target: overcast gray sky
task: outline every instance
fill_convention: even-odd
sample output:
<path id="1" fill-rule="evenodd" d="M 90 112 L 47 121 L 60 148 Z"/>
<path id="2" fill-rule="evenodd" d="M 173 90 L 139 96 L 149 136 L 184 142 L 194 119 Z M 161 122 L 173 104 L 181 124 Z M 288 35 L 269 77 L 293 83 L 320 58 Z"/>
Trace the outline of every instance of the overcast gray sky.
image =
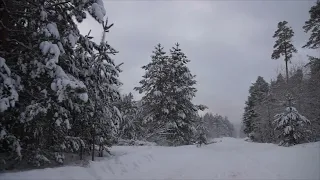
<path id="1" fill-rule="evenodd" d="M 247 97 L 250 84 L 256 80 L 257 76 L 262 76 L 268 81 L 276 76 L 277 69 L 283 64 L 283 60 L 271 60 L 272 47 L 274 43 L 273 35 L 278 22 L 284 20 L 288 21 L 295 32 L 294 42 L 299 52 L 295 57 L 295 61 L 305 61 L 306 50 L 300 48 L 306 41 L 308 37 L 303 31 L 302 26 L 309 16 L 308 11 L 315 1 L 298 0 L 294 1 L 279 1 L 275 0 L 269 1 L 221 1 L 143 1 L 139 0 L 117 1 L 110 1 L 104 0 L 109 21 L 115 23 L 107 37 L 108 43 L 120 52 L 114 58 L 117 63 L 124 62 L 120 78 L 123 83 L 122 91 L 126 93 L 131 92 L 135 95 L 135 99 L 142 97 L 132 89 L 138 86 L 144 72 L 140 67 L 150 62 L 151 53 L 157 43 L 161 43 L 167 51 L 177 42 L 181 44 L 181 48 L 191 61 L 189 67 L 196 76 L 198 90 L 194 103 L 207 105 L 210 112 L 228 116 L 231 121 L 236 123 L 241 121 L 245 101 Z M 82 32 L 86 33 L 92 28 L 92 34 L 98 41 L 101 36 L 101 27 L 90 18 L 79 25 Z"/>

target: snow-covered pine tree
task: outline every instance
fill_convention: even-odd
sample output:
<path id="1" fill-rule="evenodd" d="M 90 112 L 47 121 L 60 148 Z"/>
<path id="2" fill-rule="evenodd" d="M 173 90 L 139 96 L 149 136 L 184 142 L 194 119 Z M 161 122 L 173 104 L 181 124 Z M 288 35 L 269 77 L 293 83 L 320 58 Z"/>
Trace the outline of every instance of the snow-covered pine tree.
<path id="1" fill-rule="evenodd" d="M 198 141 L 201 134 L 205 134 L 206 137 L 210 137 L 208 135 L 209 133 L 208 124 L 206 124 L 206 122 L 203 117 L 201 117 L 198 115 L 194 117 L 196 133 L 194 135 L 194 142 L 197 142 Z"/>
<path id="2" fill-rule="evenodd" d="M 216 132 L 217 133 L 215 129 L 214 118 L 212 114 L 213 113 L 206 113 L 202 118 L 204 122 L 204 125 L 207 126 L 207 130 L 208 130 L 207 134 L 206 134 L 208 138 L 213 138 L 217 137 L 217 136 Z"/>
<path id="3" fill-rule="evenodd" d="M 225 133 L 227 137 L 235 137 L 235 132 L 233 124 L 230 122 L 227 116 L 226 115 L 223 119 L 223 123 L 225 124 L 225 129 L 226 133 Z"/>
<path id="4" fill-rule="evenodd" d="M 192 104 L 191 100 L 195 95 L 196 89 L 192 86 L 197 82 L 193 79 L 194 77 L 186 65 L 189 61 L 179 48 L 178 45 L 170 51 L 171 55 L 169 58 L 164 51 L 162 46 L 159 43 L 155 48 L 154 55 L 152 55 L 152 60 L 148 65 L 141 67 L 147 71 L 143 77 L 144 79 L 140 81 L 141 86 L 134 89 L 145 94 L 142 99 L 143 107 L 145 116 L 144 121 L 149 132 L 162 140 L 164 144 L 174 145 L 189 144 L 193 136 L 195 129 L 192 119 L 199 109 L 200 111 L 206 107 L 201 105 L 197 106 Z"/>
<path id="5" fill-rule="evenodd" d="M 103 156 L 103 151 L 105 150 L 105 146 L 110 146 L 116 142 L 118 137 L 120 121 L 121 121 L 121 114 L 119 110 L 116 106 L 116 104 L 120 99 L 119 86 L 123 85 L 118 78 L 121 71 L 120 68 L 121 64 L 116 65 L 114 61 L 110 56 L 114 55 L 118 52 L 110 46 L 105 39 L 106 34 L 113 25 L 114 24 L 108 25 L 108 19 L 103 25 L 103 33 L 101 41 L 99 45 L 93 43 L 93 47 L 95 51 L 92 57 L 92 62 L 89 69 L 90 73 L 88 76 L 91 79 L 86 80 L 87 84 L 89 95 L 93 109 L 93 113 L 91 121 L 92 130 L 91 132 L 91 136 L 93 140 L 93 145 L 95 144 L 99 146 L 99 156 Z"/>
<path id="6" fill-rule="evenodd" d="M 122 115 L 122 119 L 120 123 L 119 138 L 124 139 L 130 140 L 131 139 L 135 140 L 139 138 L 140 130 L 141 132 L 140 126 L 140 122 L 137 118 L 138 108 L 137 102 L 133 100 L 133 96 L 132 93 L 130 93 L 122 96 L 122 97 L 118 104 L 118 107 Z"/>
<path id="7" fill-rule="evenodd" d="M 248 100 L 245 103 L 244 113 L 242 119 L 243 124 L 244 128 L 243 127 L 243 131 L 249 138 L 252 134 L 253 130 L 253 122 L 252 124 L 253 118 L 257 117 L 257 115 L 255 111 L 254 112 L 254 107 L 253 98 L 250 96 L 248 96 Z"/>
<path id="8" fill-rule="evenodd" d="M 80 0 L 60 2 L 39 0 L 29 1 L 5 0 L 1 2 L 1 18 L 1 39 L 0 47 L 5 51 L 0 51 L 0 57 L 5 58 L 8 66 L 14 74 L 12 75 L 17 85 L 21 84 L 18 88 L 19 99 L 17 108 L 6 111 L 3 117 L 9 115 L 13 118 L 10 122 L 6 121 L 2 121 L 0 128 L 5 130 L 7 135 L 3 137 L 1 143 L 8 143 L 14 153 L 28 159 L 38 166 L 42 162 L 48 162 L 48 156 L 60 162 L 64 161 L 61 153 L 65 151 L 75 151 L 79 150 L 79 145 L 84 143 L 78 138 L 73 124 L 79 120 L 74 114 L 80 111 L 79 109 L 90 104 L 87 87 L 84 81 L 87 77 L 82 75 L 90 70 L 92 62 L 85 62 L 91 58 L 83 58 L 82 61 L 78 61 L 77 47 L 82 46 L 93 46 L 92 42 L 87 41 L 83 44 L 77 42 L 85 37 L 81 35 L 74 21 L 82 22 L 86 15 L 85 11 L 88 11 L 98 22 L 102 23 L 105 12 L 102 0 Z M 82 111 L 82 113 L 88 114 L 93 111 Z M 9 140 L 13 136 L 16 141 Z M 83 120 L 88 121 L 88 115 Z M 19 152 L 23 148 L 23 155 Z M 87 53 L 92 55 L 93 51 Z M 2 89 L 5 86 L 0 84 Z"/>
<path id="9" fill-rule="evenodd" d="M 149 139 L 149 138 L 154 136 L 153 133 L 149 133 L 146 125 L 147 125 L 144 120 L 145 120 L 145 115 L 146 109 L 144 109 L 148 107 L 144 106 L 143 105 L 142 100 L 137 100 L 135 103 L 137 107 L 136 117 L 135 118 L 139 127 L 139 131 L 135 132 L 135 133 L 138 138 L 139 139 L 144 140 L 144 141 Z"/>
<path id="10" fill-rule="evenodd" d="M 42 1 L 2 1 L 4 9 L 2 13 L 7 14 L 5 22 L 1 24 L 2 31 L 7 31 L 6 36 L 3 40 L 5 45 L 3 55 L 6 59 L 10 61 L 9 67 L 21 78 L 21 84 L 23 87 L 19 93 L 19 110 L 14 121 L 11 121 L 10 130 L 20 141 L 25 152 L 36 154 L 29 159 L 34 159 L 35 164 L 39 166 L 39 161 L 47 161 L 41 153 L 42 149 L 55 148 L 54 146 L 48 146 L 50 143 L 56 145 L 66 134 L 70 127 L 67 101 L 86 101 L 86 89 L 83 83 L 69 73 L 69 69 L 64 64 L 65 61 L 73 61 L 68 55 L 72 54 L 72 50 L 68 51 L 67 47 L 70 42 L 68 36 L 72 33 L 78 35 L 78 30 L 71 17 L 85 10 L 84 5 L 89 2 L 75 1 L 72 3 L 61 3 Z M 23 129 L 23 131 L 17 131 L 14 129 Z"/>
<path id="11" fill-rule="evenodd" d="M 248 99 L 246 102 L 245 110 L 243 115 L 244 133 L 246 134 L 255 141 L 256 140 L 255 133 L 259 133 L 260 129 L 258 125 L 259 118 L 259 114 L 257 112 L 257 106 L 259 106 L 263 101 L 268 93 L 269 87 L 268 83 L 260 76 L 259 75 L 256 81 L 256 82 L 252 84 L 252 85 L 249 89 L 249 94 Z"/>
<path id="12" fill-rule="evenodd" d="M 141 68 L 145 70 L 145 74 L 143 76 L 143 80 L 140 81 L 141 87 L 137 87 L 133 88 L 141 94 L 142 93 L 146 94 L 142 97 L 141 101 L 143 112 L 142 111 L 143 116 L 142 123 L 146 131 L 146 135 L 149 140 L 154 141 L 160 143 L 165 143 L 165 140 L 167 116 L 169 112 L 167 108 L 166 101 L 166 87 L 169 76 L 168 72 L 169 66 L 168 57 L 160 43 L 155 48 L 151 57 L 151 62 Z"/>
<path id="13" fill-rule="evenodd" d="M 276 129 L 281 131 L 280 132 L 279 137 L 281 140 L 279 145 L 284 146 L 289 146 L 297 144 L 299 144 L 304 141 L 307 133 L 310 133 L 310 130 L 306 129 L 305 126 L 311 122 L 305 117 L 300 114 L 299 113 L 294 107 L 290 106 L 289 106 L 285 108 L 285 112 L 275 115 L 276 120 L 275 118 L 274 122 L 276 125 Z M 292 100 L 288 100 L 288 102 L 293 100 L 291 99 Z"/>
<path id="14" fill-rule="evenodd" d="M 250 90 L 249 90 L 251 95 L 254 99 L 254 110 L 257 116 L 253 119 L 252 123 L 253 129 L 252 134 L 254 137 L 254 141 L 261 142 L 265 142 L 265 136 L 264 136 L 266 128 L 265 126 L 269 124 L 264 122 L 268 122 L 267 117 L 268 116 L 264 116 L 264 112 L 268 111 L 269 110 L 265 109 L 259 112 L 259 110 L 264 104 L 267 99 L 267 96 L 269 92 L 269 84 L 265 81 L 263 77 L 259 76 L 258 77 L 256 81 Z"/>
<path id="15" fill-rule="evenodd" d="M 193 117 L 198 115 L 198 110 L 204 110 L 205 107 L 201 105 L 199 106 L 193 104 L 192 100 L 197 90 L 194 86 L 196 83 L 194 74 L 192 75 L 187 65 L 190 61 L 180 48 L 177 42 L 175 46 L 170 50 L 169 67 L 171 67 L 167 72 L 170 76 L 167 82 L 167 92 L 166 97 L 167 103 L 167 107 L 169 111 L 168 116 L 168 120 L 166 127 L 168 128 L 167 133 L 168 133 L 167 140 L 171 142 L 172 145 L 177 145 L 190 144 L 190 141 L 194 135 L 195 131 Z"/>

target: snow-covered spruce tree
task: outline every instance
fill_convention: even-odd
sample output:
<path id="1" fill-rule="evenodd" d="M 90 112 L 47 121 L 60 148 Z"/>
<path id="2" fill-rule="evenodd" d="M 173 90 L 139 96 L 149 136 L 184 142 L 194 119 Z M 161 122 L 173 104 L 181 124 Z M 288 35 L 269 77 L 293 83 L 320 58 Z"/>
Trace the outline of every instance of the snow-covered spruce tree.
<path id="1" fill-rule="evenodd" d="M 243 119 L 244 129 L 244 133 L 248 135 L 252 140 L 256 141 L 255 134 L 258 130 L 259 132 L 258 121 L 259 115 L 257 112 L 256 107 L 262 103 L 269 89 L 268 84 L 261 76 L 258 76 L 256 82 L 252 84 L 252 85 L 249 89 L 249 94 L 247 102 L 246 100 L 246 105 L 244 110 Z"/>
<path id="2" fill-rule="evenodd" d="M 214 118 L 212 114 L 213 113 L 206 113 L 202 118 L 204 122 L 203 123 L 205 127 L 206 125 L 207 132 L 206 136 L 208 137 L 206 138 L 213 138 L 217 137 L 217 135 L 215 129 Z"/>
<path id="3" fill-rule="evenodd" d="M 167 107 L 169 111 L 168 116 L 168 121 L 166 127 L 168 128 L 167 133 L 168 133 L 167 140 L 171 142 L 172 145 L 176 145 L 189 144 L 195 132 L 194 121 L 193 117 L 198 115 L 198 110 L 203 110 L 207 107 L 201 105 L 197 106 L 192 103 L 192 100 L 197 90 L 193 87 L 196 83 L 194 74 L 192 75 L 187 65 L 190 61 L 180 48 L 177 42 L 175 46 L 170 50 L 169 67 L 172 68 L 166 72 L 171 75 L 167 82 L 167 92 L 166 96 L 167 102 Z"/>
<path id="4" fill-rule="evenodd" d="M 310 125 L 310 121 L 305 117 L 300 114 L 299 113 L 296 109 L 296 108 L 288 106 L 287 108 L 286 106 L 285 112 L 275 115 L 275 118 L 274 123 L 276 123 L 276 129 L 281 131 L 280 135 L 279 133 L 279 139 L 280 137 L 281 141 L 279 145 L 284 146 L 289 146 L 297 144 L 299 144 L 305 140 L 306 134 L 306 133 L 310 133 L 310 130 L 305 129 L 304 126 L 309 123 Z M 293 100 L 289 100 L 287 101 L 291 101 Z M 292 97 L 287 97 L 290 98 Z"/>
<path id="5" fill-rule="evenodd" d="M 12 73 L 10 69 L 6 64 L 5 59 L 0 57 L 0 118 L 0 152 L 10 152 L 14 159 L 16 156 L 19 160 L 22 158 L 21 151 L 20 141 L 11 130 L 12 123 L 16 120 L 17 116 L 15 108 L 19 97 L 17 91 L 21 88 L 20 83 L 20 77 Z"/>
<path id="6" fill-rule="evenodd" d="M 229 137 L 235 137 L 235 132 L 233 124 L 230 122 L 227 116 L 226 115 L 223 119 L 223 121 L 226 133 L 225 133 L 226 135 L 224 136 Z"/>
<path id="7" fill-rule="evenodd" d="M 153 52 L 150 63 L 142 67 L 145 71 L 143 78 L 144 79 L 139 82 L 142 86 L 133 88 L 140 93 L 145 93 L 141 100 L 141 107 L 143 110 L 142 114 L 143 114 L 142 124 L 145 130 L 146 138 L 159 143 L 165 143 L 165 135 L 166 131 L 165 127 L 167 120 L 168 109 L 165 103 L 166 99 L 166 94 L 165 88 L 168 77 L 169 79 L 168 71 L 169 67 L 168 62 L 168 57 L 160 44 L 158 44 Z"/>
<path id="8" fill-rule="evenodd" d="M 259 112 L 259 110 L 264 104 L 267 99 L 267 96 L 269 92 L 269 84 L 265 81 L 263 77 L 259 76 L 258 76 L 257 80 L 249 91 L 254 100 L 254 110 L 257 116 L 253 119 L 252 123 L 253 129 L 251 136 L 255 142 L 265 142 L 265 136 L 262 134 L 265 134 L 266 127 L 264 126 L 269 125 L 264 122 L 269 122 L 266 120 L 267 116 L 264 116 L 264 112 L 269 110 L 267 109 L 263 110 L 265 111 Z"/>
<path id="9" fill-rule="evenodd" d="M 82 37 L 73 19 L 73 16 L 80 23 L 86 16 L 85 11 L 88 11 L 98 22 L 102 23 L 105 12 L 102 0 L 80 0 L 60 2 L 39 0 L 29 1 L 24 0 L 20 1 L 3 0 L 1 6 L 3 4 L 1 11 L 4 15 L 0 25 L 2 33 L 1 41 L 5 41 L 1 45 L 5 44 L 0 56 L 6 59 L 9 67 L 16 75 L 21 77 L 21 84 L 23 88 L 19 92 L 19 108 L 15 113 L 15 119 L 8 124 L 1 124 L 2 128 L 17 138 L 20 142 L 25 159 L 28 159 L 37 165 L 44 161 L 48 160 L 45 156 L 50 157 L 55 156 L 57 161 L 62 162 L 63 158 L 61 152 L 79 149 L 79 144 L 74 144 L 74 142 L 83 142 L 76 139 L 73 125 L 78 119 L 71 115 L 78 112 L 81 106 L 87 106 L 88 98 L 88 90 L 82 79 L 81 74 L 86 66 L 83 64 L 89 64 L 89 70 L 91 62 L 82 64 L 78 62 L 75 46 L 78 40 Z M 73 139 L 70 146 L 65 142 L 69 139 Z"/>
<path id="10" fill-rule="evenodd" d="M 192 87 L 196 82 L 190 72 L 186 65 L 189 61 L 178 46 L 170 51 L 171 55 L 169 58 L 164 51 L 162 46 L 158 44 L 153 52 L 152 61 L 148 65 L 141 67 L 147 71 L 140 82 L 141 86 L 134 89 L 146 94 L 142 99 L 145 117 L 144 121 L 146 124 L 148 131 L 153 133 L 156 137 L 162 139 L 163 143 L 170 145 L 190 144 L 195 130 L 192 119 L 199 109 L 204 109 L 204 106 L 197 106 L 192 104 L 191 100 L 195 95 L 196 89 Z"/>
<path id="11" fill-rule="evenodd" d="M 251 96 L 248 96 L 248 100 L 245 103 L 244 113 L 242 118 L 243 126 L 244 126 L 243 131 L 246 135 L 250 137 L 252 135 L 253 129 L 253 122 L 252 124 L 253 118 L 257 117 L 257 115 L 255 111 L 254 110 L 254 105 L 253 100 Z"/>
<path id="12" fill-rule="evenodd" d="M 36 155 L 31 157 L 37 165 L 43 160 L 47 161 L 39 152 L 49 144 L 55 144 L 65 133 L 61 132 L 61 129 L 68 129 L 69 122 L 67 118 L 68 114 L 62 102 L 66 94 L 70 92 L 70 100 L 76 98 L 81 100 L 82 93 L 72 93 L 71 91 L 85 89 L 82 83 L 77 81 L 76 78 L 69 77 L 62 67 L 58 64 L 61 57 L 65 53 L 63 45 L 69 42 L 64 37 L 65 33 L 58 31 L 66 28 L 74 31 L 78 30 L 65 23 L 61 23 L 61 26 L 57 27 L 58 21 L 69 21 L 66 19 L 62 20 L 57 17 L 64 14 L 68 16 L 64 10 L 72 4 L 63 3 L 58 5 L 54 2 L 36 1 L 2 1 L 4 9 L 2 13 L 7 14 L 4 18 L 4 23 L 1 24 L 2 31 L 7 31 L 3 40 L 5 45 L 3 55 L 6 59 L 10 61 L 9 67 L 20 77 L 23 88 L 19 93 L 19 113 L 14 120 L 10 122 L 10 130 L 6 129 L 19 138 L 24 152 L 30 152 Z M 63 128 L 54 128 L 54 121 L 62 121 Z M 70 8 L 70 13 L 74 12 L 78 5 L 75 5 L 74 8 Z M 17 129 L 24 129 L 18 132 Z"/>
<path id="13" fill-rule="evenodd" d="M 276 97 L 272 90 L 272 85 L 271 85 L 269 90 L 265 97 L 265 99 L 255 108 L 257 113 L 259 116 L 256 123 L 255 122 L 256 130 L 255 134 L 259 142 L 268 143 L 274 143 L 276 140 L 274 129 L 275 127 L 273 123 L 273 118 L 274 114 L 281 112 L 283 108 L 283 106 L 278 106 L 279 104 L 277 101 Z M 280 108 L 280 111 L 275 109 Z"/>
<path id="14" fill-rule="evenodd" d="M 136 121 L 139 126 L 139 131 L 136 131 L 135 133 L 138 139 L 145 141 L 154 136 L 154 134 L 149 132 L 148 131 L 147 125 L 145 119 L 146 108 L 148 107 L 144 106 L 143 105 L 142 100 L 139 100 L 135 102 L 135 103 L 137 107 L 136 118 L 135 116 Z"/>
<path id="15" fill-rule="evenodd" d="M 196 116 L 195 123 L 196 132 L 195 137 L 195 139 L 196 141 L 203 132 L 206 136 L 206 137 L 210 137 L 209 134 L 209 128 L 207 122 L 209 121 L 205 121 L 204 117 Z"/>
<path id="16" fill-rule="evenodd" d="M 117 106 L 119 109 L 121 113 L 122 117 L 122 119 L 120 123 L 119 138 L 124 139 L 129 139 L 127 140 L 134 139 L 138 139 L 140 128 L 140 124 L 137 118 L 138 108 L 136 101 L 133 100 L 133 96 L 131 92 L 122 96 L 121 100 L 119 101 Z"/>
<path id="17" fill-rule="evenodd" d="M 106 146 L 110 146 L 117 141 L 119 126 L 121 119 L 121 114 L 119 110 L 116 106 L 116 104 L 120 99 L 119 87 L 122 83 L 118 80 L 119 73 L 121 72 L 120 68 L 121 64 L 115 65 L 114 60 L 109 56 L 114 55 L 118 52 L 112 48 L 106 41 L 105 38 L 106 34 L 113 25 L 114 24 L 109 25 L 107 20 L 103 25 L 103 35 L 101 41 L 99 45 L 92 43 L 93 47 L 95 51 L 92 55 L 92 61 L 90 65 L 88 77 L 85 82 L 86 86 L 88 87 L 88 91 L 90 102 L 91 109 L 93 109 L 90 126 L 90 136 L 92 139 L 92 148 L 95 144 L 99 146 L 99 156 L 103 156 L 103 152 Z M 92 160 L 94 160 L 94 152 L 93 153 Z M 93 147 L 92 150 L 94 151 Z"/>

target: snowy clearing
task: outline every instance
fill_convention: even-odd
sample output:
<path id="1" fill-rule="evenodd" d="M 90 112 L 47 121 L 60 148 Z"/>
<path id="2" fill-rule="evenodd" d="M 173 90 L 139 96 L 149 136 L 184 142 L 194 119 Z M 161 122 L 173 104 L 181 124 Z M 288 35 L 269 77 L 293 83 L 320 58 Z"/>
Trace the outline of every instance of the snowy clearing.
<path id="1" fill-rule="evenodd" d="M 93 180 L 116 179 L 311 179 L 320 179 L 320 142 L 299 145 L 292 147 L 282 147 L 272 144 L 263 144 L 246 142 L 242 139 L 226 138 L 221 138 L 222 142 L 212 144 L 198 148 L 194 145 L 177 147 L 144 146 L 140 147 L 136 146 L 118 146 L 112 148 L 112 153 L 116 155 L 115 157 L 100 161 L 90 163 L 88 167 L 71 166 L 56 168 L 51 168 L 14 173 L 5 173 L 0 175 L 0 179 L 13 180 L 39 180 L 60 180 L 71 179 L 76 180 L 80 179 Z"/>

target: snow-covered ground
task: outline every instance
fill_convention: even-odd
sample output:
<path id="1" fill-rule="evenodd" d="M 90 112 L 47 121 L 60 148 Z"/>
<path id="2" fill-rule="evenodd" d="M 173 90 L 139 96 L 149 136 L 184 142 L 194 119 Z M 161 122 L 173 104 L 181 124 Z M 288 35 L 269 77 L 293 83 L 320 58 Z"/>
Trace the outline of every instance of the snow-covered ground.
<path id="1" fill-rule="evenodd" d="M 320 179 L 320 142 L 300 145 L 292 147 L 281 147 L 271 144 L 263 144 L 246 142 L 242 139 L 226 138 L 222 138 L 222 142 L 212 144 L 198 148 L 195 146 L 169 147 L 150 146 L 136 147 L 131 146 L 113 147 L 112 153 L 116 155 L 115 157 L 100 161 L 90 163 L 88 167 L 71 166 L 13 173 L 5 173 L 0 175 L 1 180 L 64 180 L 66 179 L 79 180 L 130 179 L 309 179 L 311 180 Z"/>

